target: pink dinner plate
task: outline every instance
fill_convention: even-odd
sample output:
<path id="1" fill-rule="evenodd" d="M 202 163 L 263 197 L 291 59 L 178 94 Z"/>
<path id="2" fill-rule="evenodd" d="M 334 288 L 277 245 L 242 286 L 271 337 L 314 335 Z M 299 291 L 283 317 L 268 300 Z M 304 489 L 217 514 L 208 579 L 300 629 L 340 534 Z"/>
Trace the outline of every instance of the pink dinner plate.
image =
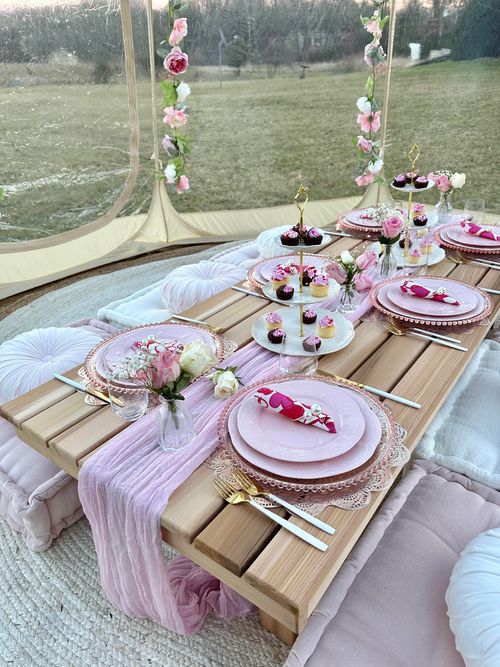
<path id="1" fill-rule="evenodd" d="M 270 282 L 272 273 L 278 264 L 285 264 L 291 260 L 299 266 L 299 257 L 295 255 L 291 255 L 287 257 L 277 258 L 272 259 L 267 262 L 261 264 L 259 268 L 259 274 L 265 282 Z M 321 256 L 317 257 L 316 256 L 312 257 L 308 255 L 305 255 L 303 261 L 304 266 L 322 267 L 326 261 L 325 257 Z M 311 246 L 312 249 L 315 246 Z"/>
<path id="2" fill-rule="evenodd" d="M 348 222 L 355 225 L 363 227 L 372 227 L 376 228 L 381 227 L 380 223 L 370 218 L 364 218 L 360 217 L 364 214 L 364 210 L 354 210 L 347 214 L 345 217 Z"/>
<path id="3" fill-rule="evenodd" d="M 500 249 L 500 241 L 498 241 L 470 234 L 461 227 L 450 227 L 446 229 L 446 236 L 453 242 L 473 247 L 483 248 L 481 247 L 498 248 Z M 500 234 L 500 227 L 492 227 L 495 234 Z"/>
<path id="4" fill-rule="evenodd" d="M 436 323 L 453 322 L 462 320 L 468 320 L 479 315 L 485 310 L 486 304 L 485 300 L 480 300 L 478 306 L 468 313 L 461 315 L 456 315 L 435 317 L 418 315 L 413 312 L 397 306 L 388 298 L 387 294 L 388 290 L 391 286 L 386 284 L 381 286 L 376 293 L 376 297 L 380 305 L 387 310 L 401 317 L 418 319 L 427 321 L 435 321 Z"/>
<path id="5" fill-rule="evenodd" d="M 327 460 L 301 463 L 280 460 L 263 454 L 249 446 L 241 436 L 238 429 L 237 422 L 240 403 L 236 404 L 228 419 L 228 429 L 232 444 L 236 451 L 251 464 L 269 473 L 292 479 L 318 479 L 346 473 L 357 468 L 367 462 L 374 453 L 380 441 L 382 429 L 378 418 L 362 398 L 353 394 L 353 398 L 360 410 L 365 422 L 365 431 L 359 440 L 353 447 L 343 454 Z"/>
<path id="6" fill-rule="evenodd" d="M 191 327 L 183 325 L 169 324 L 164 325 L 158 324 L 123 332 L 122 336 L 114 337 L 108 344 L 101 347 L 97 352 L 95 360 L 95 368 L 97 372 L 101 377 L 105 377 L 105 360 L 111 350 L 116 357 L 124 356 L 133 350 L 133 344 L 137 341 L 143 340 L 150 335 L 154 335 L 158 341 L 178 341 L 185 344 L 196 340 L 200 340 L 206 343 L 216 352 L 216 344 L 214 338 L 209 332 L 197 327 Z"/>
<path id="7" fill-rule="evenodd" d="M 364 418 L 350 391 L 334 385 L 326 386 L 319 397 L 317 384 L 303 379 L 266 385 L 309 405 L 320 402 L 323 410 L 333 418 L 338 433 L 331 433 L 315 427 L 298 423 L 258 405 L 256 400 L 250 395 L 242 401 L 238 414 L 237 424 L 239 433 L 249 446 L 263 454 L 285 461 L 300 462 L 310 462 L 330 459 L 344 453 L 356 444 L 363 434 L 365 427 Z"/>
<path id="8" fill-rule="evenodd" d="M 390 285 L 386 295 L 393 304 L 415 314 L 436 317 L 459 315 L 468 313 L 474 309 L 478 304 L 480 300 L 480 295 L 466 286 L 456 283 L 450 283 L 442 279 L 423 278 L 417 278 L 417 282 L 428 289 L 437 289 L 442 286 L 446 288 L 448 294 L 452 297 L 459 301 L 459 305 L 454 305 L 428 299 L 420 298 L 410 294 L 403 293 L 400 288 L 400 284 L 394 284 Z"/>

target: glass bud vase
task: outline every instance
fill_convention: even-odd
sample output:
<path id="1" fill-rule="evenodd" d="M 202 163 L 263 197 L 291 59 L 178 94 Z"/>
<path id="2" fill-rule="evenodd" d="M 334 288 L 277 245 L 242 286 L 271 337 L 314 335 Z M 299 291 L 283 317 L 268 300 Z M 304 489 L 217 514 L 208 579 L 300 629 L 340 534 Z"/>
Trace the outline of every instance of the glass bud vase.
<path id="1" fill-rule="evenodd" d="M 440 199 L 438 203 L 435 207 L 437 218 L 436 223 L 441 225 L 449 222 L 451 217 L 452 211 L 451 192 L 440 192 Z"/>
<path id="2" fill-rule="evenodd" d="M 194 438 L 196 434 L 193 420 L 191 412 L 188 407 L 185 400 L 166 399 L 160 395 L 160 403 L 157 415 L 157 421 L 159 444 L 161 449 L 167 452 L 179 450 L 190 443 Z"/>
<path id="3" fill-rule="evenodd" d="M 353 282 L 349 282 L 351 283 L 342 284 L 340 290 L 339 302 L 338 311 L 344 313 L 349 313 L 355 311 L 358 292 Z"/>
<path id="4" fill-rule="evenodd" d="M 381 278 L 387 279 L 391 278 L 397 271 L 397 260 L 393 251 L 393 244 L 381 244 L 383 252 L 382 256 L 379 261 L 379 273 Z"/>

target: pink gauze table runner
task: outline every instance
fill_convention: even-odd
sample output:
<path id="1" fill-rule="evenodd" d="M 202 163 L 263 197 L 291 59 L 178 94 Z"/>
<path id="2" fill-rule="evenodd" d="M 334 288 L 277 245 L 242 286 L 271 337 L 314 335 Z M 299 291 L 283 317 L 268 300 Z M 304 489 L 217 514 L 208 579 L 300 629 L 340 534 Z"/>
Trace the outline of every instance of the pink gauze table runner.
<path id="1" fill-rule="evenodd" d="M 200 628 L 207 614 L 212 613 L 226 620 L 246 614 L 253 607 L 243 597 L 181 555 L 167 564 L 163 555 L 160 518 L 171 494 L 205 461 L 218 445 L 217 422 L 226 402 L 213 398 L 213 384 L 202 378 L 183 392 L 195 419 L 197 435 L 190 445 L 177 452 L 168 453 L 161 451 L 157 443 L 156 412 L 146 415 L 113 438 L 83 465 L 79 478 L 79 494 L 86 515 L 91 525 L 101 576 L 101 583 L 108 598 L 117 608 L 132 617 L 149 618 L 169 629 L 182 634 L 193 634 Z M 221 367 L 237 366 L 239 376 L 245 384 L 278 375 L 278 356 L 251 342 L 222 363 Z M 365 297 L 356 311 L 347 316 L 354 322 L 369 309 L 369 299 Z"/>

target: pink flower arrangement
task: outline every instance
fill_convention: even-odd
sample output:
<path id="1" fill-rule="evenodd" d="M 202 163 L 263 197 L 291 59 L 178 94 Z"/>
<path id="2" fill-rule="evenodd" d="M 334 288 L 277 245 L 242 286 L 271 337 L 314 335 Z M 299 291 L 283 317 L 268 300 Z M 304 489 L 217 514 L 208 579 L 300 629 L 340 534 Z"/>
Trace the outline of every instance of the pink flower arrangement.
<path id="1" fill-rule="evenodd" d="M 177 194 L 181 194 L 184 192 L 188 191 L 190 187 L 189 181 L 187 176 L 183 175 L 181 175 L 178 180 L 176 187 Z"/>
<path id="2" fill-rule="evenodd" d="M 358 135 L 357 148 L 366 154 L 370 154 L 373 148 L 373 142 L 365 138 L 364 136 L 360 135 L 359 137 Z M 358 118 L 359 120 L 359 115 Z"/>
<path id="3" fill-rule="evenodd" d="M 171 106 L 164 109 L 164 114 L 163 123 L 170 125 L 171 128 L 177 128 L 185 125 L 189 117 L 182 109 L 177 109 Z"/>
<path id="4" fill-rule="evenodd" d="M 381 119 L 380 121 L 381 111 L 377 111 L 373 113 L 366 113 L 358 114 L 357 121 L 361 128 L 362 132 L 366 133 L 373 134 L 379 131 L 381 126 Z"/>
<path id="5" fill-rule="evenodd" d="M 445 174 L 429 174 L 429 179 L 430 177 L 434 181 L 437 188 L 440 192 L 448 192 L 452 189 L 450 178 Z"/>
<path id="6" fill-rule="evenodd" d="M 394 216 L 385 220 L 382 225 L 383 229 L 383 236 L 387 239 L 398 239 L 404 227 L 404 222 L 400 217 Z"/>
<path id="7" fill-rule="evenodd" d="M 165 58 L 164 63 L 164 67 L 171 75 L 176 76 L 182 74 L 187 70 L 188 66 L 188 58 L 187 54 L 183 52 L 178 46 L 175 46 Z"/>
<path id="8" fill-rule="evenodd" d="M 178 45 L 187 34 L 188 30 L 187 25 L 187 18 L 176 18 L 173 24 L 173 27 L 168 40 L 169 44 L 173 47 Z"/>
<path id="9" fill-rule="evenodd" d="M 176 152 L 176 147 L 174 142 L 170 136 L 169 135 L 165 135 L 162 141 L 162 144 L 163 148 L 168 155 L 170 151 L 172 151 Z"/>

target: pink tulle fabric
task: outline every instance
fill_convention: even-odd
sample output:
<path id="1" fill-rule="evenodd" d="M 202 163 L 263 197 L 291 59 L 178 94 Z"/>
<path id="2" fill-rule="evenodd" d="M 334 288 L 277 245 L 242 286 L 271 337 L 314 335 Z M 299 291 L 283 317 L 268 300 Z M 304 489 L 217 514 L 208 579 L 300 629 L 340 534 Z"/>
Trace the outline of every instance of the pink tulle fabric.
<path id="1" fill-rule="evenodd" d="M 83 507 L 91 525 L 100 568 L 102 585 L 110 601 L 129 616 L 152 619 L 170 630 L 183 634 L 194 634 L 201 626 L 207 614 L 211 612 L 225 620 L 246 614 L 251 608 L 250 603 L 186 558 L 177 557 L 169 565 L 163 560 L 160 516 L 170 496 L 212 452 L 217 446 L 217 421 L 226 402 L 213 398 L 213 383 L 201 378 L 184 392 L 197 426 L 197 435 L 190 445 L 177 452 L 168 453 L 161 451 L 158 445 L 154 412 L 144 417 L 110 440 L 104 448 L 83 466 L 79 480 L 79 492 Z M 238 366 L 238 375 L 245 383 L 278 374 L 277 356 L 254 343 L 250 343 L 227 359 L 222 366 Z"/>

